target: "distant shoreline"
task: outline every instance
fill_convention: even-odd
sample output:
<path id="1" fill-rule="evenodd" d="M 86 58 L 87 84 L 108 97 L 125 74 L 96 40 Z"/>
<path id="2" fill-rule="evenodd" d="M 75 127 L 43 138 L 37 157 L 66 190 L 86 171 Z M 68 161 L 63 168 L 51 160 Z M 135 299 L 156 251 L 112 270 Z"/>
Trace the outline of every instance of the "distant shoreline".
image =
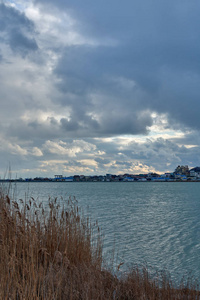
<path id="1" fill-rule="evenodd" d="M 24 181 L 26 180 L 18 180 L 12 179 L 4 180 L 0 179 L 0 183 L 38 183 L 76 183 L 152 183 L 156 182 L 157 183 L 188 183 L 199 182 L 200 184 L 200 180 L 184 180 L 186 181 L 180 180 L 169 181 L 167 180 L 163 181 L 155 180 L 150 180 L 142 181 L 138 180 L 132 181 L 60 181 L 36 180 Z"/>

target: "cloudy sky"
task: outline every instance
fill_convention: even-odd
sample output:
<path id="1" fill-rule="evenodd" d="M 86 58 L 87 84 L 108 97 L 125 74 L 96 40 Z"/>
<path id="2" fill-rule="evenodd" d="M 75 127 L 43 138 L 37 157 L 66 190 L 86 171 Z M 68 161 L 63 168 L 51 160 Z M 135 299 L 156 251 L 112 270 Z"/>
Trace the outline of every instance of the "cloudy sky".
<path id="1" fill-rule="evenodd" d="M 77 174 L 107 174 L 162 172 L 173 171 L 179 163 L 191 167 L 200 166 L 200 2 L 196 0 L 142 0 L 103 0 L 99 1 L 83 0 L 8 0 L 0 2 L 0 174 L 2 178 L 10 165 L 14 177 L 54 176 L 54 174 L 72 175 Z"/>

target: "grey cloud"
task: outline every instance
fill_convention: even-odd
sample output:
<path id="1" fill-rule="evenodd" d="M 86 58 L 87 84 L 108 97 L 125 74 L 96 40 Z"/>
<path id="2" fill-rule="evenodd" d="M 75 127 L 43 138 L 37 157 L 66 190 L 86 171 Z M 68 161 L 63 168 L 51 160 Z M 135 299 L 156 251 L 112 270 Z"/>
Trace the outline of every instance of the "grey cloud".
<path id="1" fill-rule="evenodd" d="M 200 121 L 199 114 L 200 108 L 199 93 L 200 71 L 199 41 L 200 27 L 200 4 L 195 1 L 157 1 L 153 3 L 148 1 L 105 1 L 93 2 L 86 0 L 64 1 L 40 0 L 31 2 L 39 5 L 40 13 L 48 11 L 53 16 L 56 7 L 74 18 L 75 22 L 73 29 L 80 40 L 80 46 L 66 46 L 55 39 L 54 46 L 51 40 L 47 42 L 43 35 L 40 40 L 40 53 L 47 66 L 43 69 L 33 68 L 28 63 L 23 75 L 18 73 L 20 60 L 16 61 L 19 53 L 23 58 L 34 52 L 36 57 L 38 53 L 34 23 L 23 14 L 13 7 L 0 3 L 0 43 L 7 45 L 2 51 L 1 65 L 3 65 L 1 76 L 2 81 L 1 96 L 1 131 L 12 144 L 16 144 L 29 153 L 32 146 L 38 156 L 43 151 L 43 157 L 28 155 L 19 158 L 19 165 L 41 171 L 40 165 L 42 158 L 46 162 L 61 159 L 56 153 L 49 153 L 47 149 L 42 148 L 47 140 L 61 140 L 66 142 L 81 138 L 97 146 L 96 150 L 77 154 L 77 160 L 94 159 L 99 166 L 90 167 L 102 173 L 109 171 L 132 170 L 137 162 L 159 171 L 172 170 L 179 164 L 188 164 L 192 167 L 200 164 L 200 142 L 199 137 Z M 157 112 L 161 117 L 164 113 L 168 121 L 163 127 L 168 130 L 173 129 L 188 132 L 184 138 L 150 139 L 142 143 L 133 142 L 125 146 L 116 138 L 120 135 L 147 135 L 149 128 L 153 123 L 152 112 Z M 9 75 L 5 74 L 6 63 L 12 60 L 8 53 L 5 61 L 5 50 L 7 46 L 11 48 L 16 63 L 15 68 L 8 70 L 16 84 L 12 85 Z M 0 162 L 7 159 L 16 162 L 17 156 L 2 150 Z M 72 159 L 68 161 L 66 166 L 83 167 L 82 163 Z M 117 137 L 109 142 L 100 137 Z M 41 118 L 35 116 L 37 109 L 41 112 Z M 54 23 L 46 19 L 49 27 Z M 47 117 L 48 112 L 55 117 Z"/>
<path id="2" fill-rule="evenodd" d="M 22 140 L 44 139 L 65 138 L 82 138 L 94 137 L 98 136 L 101 137 L 108 136 L 126 134 L 144 134 L 147 132 L 146 127 L 152 124 L 150 115 L 138 119 L 138 116 L 130 112 L 131 113 L 127 115 L 117 114 L 111 114 L 105 112 L 103 117 L 98 124 L 97 120 L 93 120 L 89 117 L 83 115 L 80 119 L 75 117 L 70 120 L 63 118 L 58 122 L 39 122 L 36 120 L 28 123 L 21 120 L 12 121 L 8 128 L 6 130 L 7 134 L 10 136 L 16 137 Z"/>
<path id="3" fill-rule="evenodd" d="M 30 38 L 26 36 L 21 32 L 19 30 L 13 29 L 10 33 L 9 43 L 11 48 L 13 51 L 13 52 L 17 51 L 18 52 L 23 56 L 29 53 L 29 51 L 35 51 L 39 48 L 38 47 L 34 38 Z"/>
<path id="4" fill-rule="evenodd" d="M 66 118 L 62 118 L 60 122 L 61 123 L 61 127 L 65 129 L 67 132 L 77 130 L 79 129 L 79 127 L 78 123 L 72 120 L 67 120 Z"/>
<path id="5" fill-rule="evenodd" d="M 187 145 L 185 146 L 190 146 L 190 147 L 194 145 L 195 146 L 196 146 L 200 145 L 200 135 L 199 131 L 188 131 L 190 132 L 186 132 L 182 138 L 179 138 L 171 137 L 171 139 L 170 139 L 173 143 Z"/>
<path id="6" fill-rule="evenodd" d="M 113 49 L 83 47 L 80 46 L 76 47 L 68 47 L 65 53 L 54 71 L 55 75 L 60 79 L 58 87 L 64 96 L 60 99 L 63 106 L 67 105 L 71 107 L 72 111 L 71 117 L 74 125 L 75 120 L 83 125 L 81 127 L 85 132 L 88 128 L 88 133 L 83 133 L 89 136 L 99 135 L 126 134 L 142 134 L 147 133 L 147 127 L 152 125 L 152 119 L 149 112 L 145 112 L 140 101 L 140 92 L 137 88 L 124 86 L 119 86 L 118 77 L 120 81 L 120 72 L 116 72 L 115 61 L 112 57 Z M 62 125 L 66 125 L 65 128 L 70 127 L 71 121 L 62 120 Z M 130 79 L 125 77 L 124 81 L 128 80 Z M 90 113 L 94 117 L 90 118 Z M 96 120 L 94 116 L 98 116 Z"/>
<path id="7" fill-rule="evenodd" d="M 103 166 L 106 164 L 110 163 L 110 160 L 105 158 L 96 157 L 95 160 L 97 163 Z"/>
<path id="8" fill-rule="evenodd" d="M 1 2 L 0 7 L 0 31 L 3 35 L 2 40 L 9 45 L 13 52 L 16 53 L 16 52 L 25 57 L 31 51 L 36 51 L 38 48 L 36 41 L 34 37 L 35 31 L 33 22 L 28 19 L 24 14 L 19 12 L 19 11 L 12 7 L 7 6 Z"/>
<path id="9" fill-rule="evenodd" d="M 47 139 L 53 139 L 61 136 L 61 134 L 59 134 L 59 127 L 54 124 L 47 122 L 42 123 L 35 120 L 31 122 L 25 122 L 21 120 L 16 119 L 16 120 L 10 122 L 9 126 L 7 128 L 3 128 L 6 133 L 6 135 L 15 138 L 17 138 L 22 141 L 24 140 L 31 141 Z"/>
<path id="10" fill-rule="evenodd" d="M 160 49 L 160 63 L 159 65 L 156 53 L 150 52 L 148 48 L 139 53 L 135 52 L 133 45 L 129 47 L 107 47 L 99 48 L 77 47 L 67 48 L 67 52 L 63 56 L 54 72 L 59 77 L 60 81 L 58 88 L 64 93 L 62 105 L 69 104 L 75 112 L 82 107 L 82 112 L 93 111 L 98 113 L 103 110 L 111 112 L 116 106 L 119 107 L 122 115 L 126 115 L 133 111 L 137 114 L 144 108 L 162 113 L 169 113 L 170 126 L 174 127 L 177 123 L 180 129 L 181 123 L 194 128 L 200 126 L 198 115 L 198 106 L 200 105 L 198 100 L 199 92 L 198 85 L 200 79 L 196 69 L 194 74 L 185 65 L 185 60 L 189 64 L 189 56 L 183 57 L 181 70 L 170 62 L 166 52 Z M 121 77 L 135 82 L 135 87 L 127 89 L 122 87 L 111 79 Z M 100 94 L 99 101 L 98 105 L 93 99 L 95 93 Z M 143 130 L 138 132 L 145 132 L 151 121 L 149 120 L 148 125 L 144 123 Z M 127 131 L 127 133 L 137 133 L 137 128 L 132 131 Z M 118 117 L 114 123 L 120 120 Z M 122 130 L 120 133 L 126 133 Z M 132 127 L 126 126 L 130 129 Z"/>
<path id="11" fill-rule="evenodd" d="M 191 44 L 198 36 L 198 30 L 200 23 L 199 16 L 200 4 L 194 0 L 189 2 L 180 0 L 176 1 L 170 0 L 166 2 L 157 0 L 152 3 L 147 0 L 141 2 L 140 0 L 122 2 L 119 0 L 112 0 L 108 2 L 105 0 L 95 3 L 88 0 L 84 1 L 78 0 L 72 2 L 63 0 L 58 1 L 48 0 L 35 0 L 35 3 L 42 5 L 46 8 L 50 8 L 51 5 L 66 11 L 74 16 L 77 21 L 79 21 L 80 27 L 85 33 L 94 36 L 107 36 L 114 37 L 125 42 L 128 40 L 132 40 L 136 49 L 139 42 L 143 41 L 143 45 L 151 43 L 155 46 L 165 44 L 165 46 L 174 44 L 175 45 L 179 44 L 180 41 L 185 42 L 186 38 L 190 40 Z"/>
<path id="12" fill-rule="evenodd" d="M 111 134 L 137 134 L 147 134 L 147 127 L 152 125 L 152 120 L 150 115 L 148 112 L 144 114 L 139 111 L 139 110 L 135 112 L 130 110 L 128 113 L 128 107 L 126 112 L 121 111 L 117 111 L 117 113 L 112 114 L 112 111 L 108 113 L 103 116 L 103 124 L 104 132 L 107 132 Z"/>
<path id="13" fill-rule="evenodd" d="M 59 88 L 64 92 L 80 95 L 84 95 L 90 90 L 97 89 L 99 85 L 99 81 L 103 80 L 102 79 L 102 68 L 105 68 L 105 65 L 101 63 L 102 55 L 105 51 L 105 49 L 97 49 L 92 47 L 86 46 L 72 46 L 66 48 L 64 53 L 55 70 L 54 71 L 55 75 L 62 80 L 59 85 Z"/>
<path id="14" fill-rule="evenodd" d="M 177 164 L 184 164 L 182 165 L 188 164 L 189 161 L 191 165 L 198 165 L 200 162 L 199 158 L 197 157 L 197 153 L 200 154 L 200 147 L 194 148 L 187 148 L 184 146 L 178 146 L 175 142 L 159 138 L 154 141 L 148 139 L 144 144 L 140 144 L 134 143 L 129 145 L 128 149 L 122 152 L 126 154 L 127 157 L 133 158 L 139 160 L 148 165 L 151 161 L 151 165 L 155 167 L 157 170 L 161 171 L 167 168 L 173 171 Z M 166 164 L 169 164 L 168 168 Z"/>
<path id="15" fill-rule="evenodd" d="M 195 2 L 168 1 L 167 3 L 156 1 L 153 5 L 147 1 L 142 2 L 136 1 L 129 1 L 125 4 L 119 1 L 103 2 L 93 4 L 89 1 L 76 1 L 72 3 L 68 1 L 48 1 L 48 5 L 51 4 L 66 10 L 77 19 L 84 34 L 93 37 L 98 36 L 100 43 L 104 36 L 116 39 L 117 44 L 111 46 L 97 47 L 71 47 L 66 48 L 62 58 L 54 71 L 61 81 L 58 87 L 65 95 L 70 93 L 76 96 L 76 104 L 84 107 L 85 111 L 92 106 L 90 93 L 100 92 L 116 101 L 109 100 L 113 105 L 121 101 L 125 104 L 123 110 L 126 111 L 126 103 L 130 110 L 136 109 L 140 112 L 141 106 L 153 111 L 169 114 L 170 126 L 200 128 L 200 119 L 198 115 L 199 105 L 200 60 L 199 53 L 200 49 L 199 34 L 200 22 L 199 18 L 200 4 Z M 137 89 L 130 91 L 121 90 L 117 84 L 111 84 L 110 78 L 120 76 L 136 82 Z M 63 97 L 63 104 L 67 101 L 71 102 L 73 97 Z M 45 1 L 35 1 L 39 3 L 45 5 Z"/>
<path id="16" fill-rule="evenodd" d="M 71 166 L 78 167 L 82 167 L 82 164 L 76 160 L 71 160 L 68 162 L 64 162 L 64 165 L 67 167 Z"/>
<path id="17" fill-rule="evenodd" d="M 0 3 L 0 11 L 1 17 L 0 26 L 0 30 L 3 31 L 14 27 L 14 25 L 15 23 L 17 27 L 20 25 L 27 28 L 28 30 L 32 30 L 34 26 L 32 22 L 22 13 L 13 7 L 5 5 L 6 4 Z"/>

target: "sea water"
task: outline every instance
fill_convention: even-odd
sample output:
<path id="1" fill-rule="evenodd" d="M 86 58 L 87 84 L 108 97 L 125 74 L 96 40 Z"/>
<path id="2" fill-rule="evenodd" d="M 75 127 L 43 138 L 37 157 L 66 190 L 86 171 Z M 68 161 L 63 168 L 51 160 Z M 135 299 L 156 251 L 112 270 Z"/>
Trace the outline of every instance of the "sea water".
<path id="1" fill-rule="evenodd" d="M 153 272 L 158 271 L 167 270 L 173 279 L 179 280 L 184 276 L 192 276 L 200 281 L 200 183 L 196 182 L 192 183 L 171 182 L 110 182 L 64 182 L 50 183 L 39 182 L 37 183 L 17 183 L 15 186 L 15 197 L 21 198 L 26 197 L 33 197 L 45 203 L 47 203 L 49 197 L 57 197 L 65 202 L 70 197 L 75 197 L 80 207 L 90 216 L 93 221 L 97 221 L 102 230 L 103 236 L 103 255 L 108 264 L 112 263 L 115 269 L 119 263 L 124 263 L 120 270 L 125 271 L 132 265 L 147 265 Z"/>

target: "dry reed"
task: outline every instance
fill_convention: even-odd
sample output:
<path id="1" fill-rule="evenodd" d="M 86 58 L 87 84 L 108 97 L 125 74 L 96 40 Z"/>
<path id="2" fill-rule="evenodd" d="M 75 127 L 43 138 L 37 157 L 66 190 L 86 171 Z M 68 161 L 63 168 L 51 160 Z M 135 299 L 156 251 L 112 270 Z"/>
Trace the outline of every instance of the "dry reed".
<path id="1" fill-rule="evenodd" d="M 105 300 L 114 299 L 118 300 L 147 299 L 200 299 L 199 289 L 198 284 L 190 281 L 175 288 L 170 279 L 160 275 L 155 278 L 151 278 L 147 269 L 140 270 L 136 267 L 131 270 L 125 275 L 119 278 L 111 272 L 102 267 L 102 245 L 101 234 L 96 224 L 96 233 L 95 239 L 93 235 L 94 230 L 89 219 L 85 217 L 79 209 L 76 202 L 69 199 L 66 203 L 66 207 L 61 207 L 56 199 L 53 200 L 49 199 L 49 205 L 48 209 L 44 209 L 41 203 L 39 205 L 33 198 L 27 201 L 22 200 L 14 201 L 1 189 L 0 192 L 0 299 L 63 299 L 96 300 L 100 299 Z"/>

